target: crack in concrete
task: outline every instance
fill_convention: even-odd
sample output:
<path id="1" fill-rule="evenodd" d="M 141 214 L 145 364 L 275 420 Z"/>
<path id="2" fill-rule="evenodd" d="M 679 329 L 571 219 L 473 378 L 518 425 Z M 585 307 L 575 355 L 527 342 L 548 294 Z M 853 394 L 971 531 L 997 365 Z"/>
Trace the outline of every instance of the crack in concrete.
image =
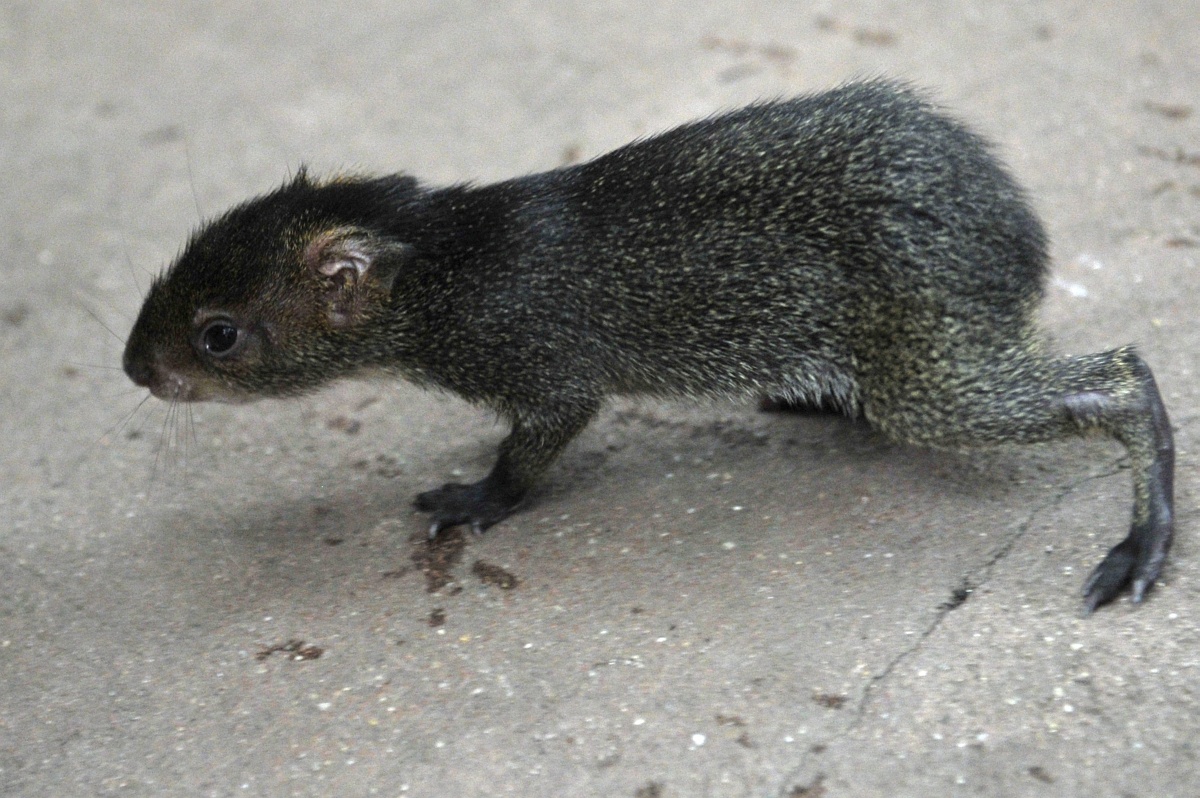
<path id="1" fill-rule="evenodd" d="M 936 633 L 947 616 L 967 602 L 974 591 L 986 585 L 995 569 L 1024 537 L 1040 515 L 1059 506 L 1062 501 L 1088 482 L 1119 475 L 1123 469 L 1119 468 L 1082 477 L 1067 484 L 1049 499 L 1033 508 L 1024 520 L 1019 523 L 1015 532 L 997 548 L 983 564 L 964 577 L 959 587 L 953 589 L 951 600 L 938 606 L 932 620 L 912 644 L 893 657 L 879 673 L 873 676 L 864 689 L 855 709 L 855 721 L 847 728 L 848 732 L 858 728 L 864 720 L 867 706 L 873 694 L 895 671 L 900 664 L 921 649 L 929 638 Z"/>
<path id="2" fill-rule="evenodd" d="M 63 597 L 62 592 L 50 575 L 40 570 L 27 561 L 18 558 L 11 547 L 0 544 L 0 556 L 16 570 L 25 574 L 48 594 L 56 597 L 67 606 L 89 619 L 98 621 L 100 617 L 94 610 L 81 600 Z"/>
<path id="3" fill-rule="evenodd" d="M 1115 476 L 1126 470 L 1119 466 L 1114 469 L 1081 477 L 1065 485 L 1050 498 L 1033 508 L 1015 530 L 991 555 L 983 564 L 964 577 L 959 586 L 952 591 L 952 599 L 938 606 L 931 621 L 916 639 L 892 658 L 879 673 L 871 677 L 854 708 L 854 718 L 838 736 L 845 736 L 859 729 L 865 723 L 867 707 L 876 691 L 893 675 L 900 664 L 918 652 L 938 630 L 947 616 L 967 602 L 974 591 L 986 585 L 995 569 L 1024 537 L 1042 513 L 1056 508 L 1069 496 L 1086 483 Z M 777 794 L 783 798 L 795 783 L 799 775 L 803 773 L 812 755 L 807 752 L 798 764 L 789 772 Z"/>

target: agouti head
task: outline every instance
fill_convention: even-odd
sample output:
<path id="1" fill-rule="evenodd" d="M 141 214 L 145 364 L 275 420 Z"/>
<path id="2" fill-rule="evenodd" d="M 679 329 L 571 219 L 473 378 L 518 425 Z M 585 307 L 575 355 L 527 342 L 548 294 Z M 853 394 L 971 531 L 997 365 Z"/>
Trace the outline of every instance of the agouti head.
<path id="1" fill-rule="evenodd" d="M 385 234 L 375 222 L 381 206 L 418 191 L 412 178 L 393 178 L 389 181 L 340 178 L 319 184 L 303 173 L 274 191 L 239 206 L 200 227 L 176 261 L 152 285 L 125 347 L 122 366 L 130 378 L 160 398 L 175 401 L 212 400 L 234 402 L 302 393 L 358 369 L 362 360 L 354 355 L 356 344 L 388 309 L 390 291 L 397 272 L 411 257 L 410 247 Z"/>

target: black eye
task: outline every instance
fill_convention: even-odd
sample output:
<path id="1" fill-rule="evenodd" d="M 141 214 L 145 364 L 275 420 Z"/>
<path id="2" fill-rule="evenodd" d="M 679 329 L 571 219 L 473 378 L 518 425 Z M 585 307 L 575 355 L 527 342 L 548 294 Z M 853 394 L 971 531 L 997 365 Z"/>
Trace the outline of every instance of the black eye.
<path id="1" fill-rule="evenodd" d="M 227 320 L 214 320 L 207 325 L 200 334 L 200 341 L 205 352 L 216 357 L 221 357 L 231 354 L 237 347 L 241 333 L 238 328 Z"/>

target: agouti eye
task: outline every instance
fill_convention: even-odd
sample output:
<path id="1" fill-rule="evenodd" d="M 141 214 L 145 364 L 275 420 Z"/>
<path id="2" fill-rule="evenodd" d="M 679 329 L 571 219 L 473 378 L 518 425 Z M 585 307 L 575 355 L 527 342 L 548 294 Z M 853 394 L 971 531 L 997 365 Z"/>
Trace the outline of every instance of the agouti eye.
<path id="1" fill-rule="evenodd" d="M 236 350 L 241 336 L 238 328 L 227 320 L 221 319 L 210 322 L 201 332 L 200 341 L 205 352 L 215 357 L 221 357 L 228 356 Z"/>

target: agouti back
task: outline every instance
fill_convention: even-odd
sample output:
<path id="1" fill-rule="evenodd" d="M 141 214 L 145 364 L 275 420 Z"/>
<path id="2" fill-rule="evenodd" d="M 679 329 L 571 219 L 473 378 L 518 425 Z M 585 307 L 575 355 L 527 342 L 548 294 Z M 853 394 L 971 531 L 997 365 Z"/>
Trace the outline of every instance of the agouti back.
<path id="1" fill-rule="evenodd" d="M 982 140 L 904 86 L 875 80 L 783 102 L 757 104 L 641 140 L 586 163 L 485 186 L 425 187 L 409 176 L 311 178 L 306 173 L 200 227 L 178 259 L 152 286 L 123 354 L 126 373 L 167 401 L 241 401 L 306 392 L 339 378 L 382 369 L 493 408 L 513 424 L 492 473 L 475 484 L 450 484 L 418 496 L 416 506 L 432 514 L 431 535 L 457 523 L 483 530 L 511 513 L 566 444 L 584 428 L 609 395 L 697 396 L 766 395 L 785 402 L 832 405 L 861 416 L 893 439 L 943 447 L 1050 441 L 1096 429 L 1117 439 L 1130 451 L 1134 484 L 1133 528 L 1084 585 L 1088 611 L 1113 598 L 1129 583 L 1140 601 L 1161 570 L 1172 536 L 1173 447 L 1170 426 L 1150 370 L 1130 347 L 1076 358 L 1048 352 L 1033 322 L 1047 273 L 1046 236 L 1022 193 Z"/>

